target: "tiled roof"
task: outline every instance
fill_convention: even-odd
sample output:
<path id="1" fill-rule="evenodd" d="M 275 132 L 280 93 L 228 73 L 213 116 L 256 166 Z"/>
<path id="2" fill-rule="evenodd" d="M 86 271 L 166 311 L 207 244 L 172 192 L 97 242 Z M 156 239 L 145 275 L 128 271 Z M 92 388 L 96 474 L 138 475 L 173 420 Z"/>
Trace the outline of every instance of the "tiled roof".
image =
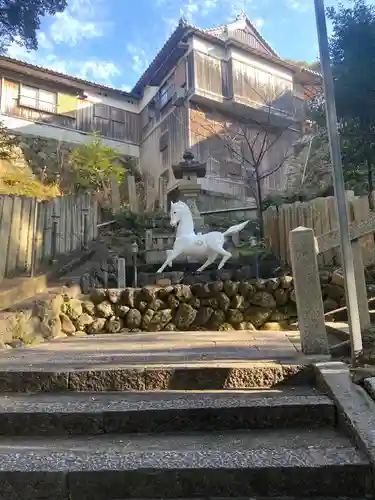
<path id="1" fill-rule="evenodd" d="M 12 58 L 5 56 L 0 56 L 0 65 L 2 60 L 11 63 L 15 63 L 22 66 L 26 68 L 37 70 L 50 75 L 60 77 L 82 85 L 93 86 L 101 89 L 121 94 L 122 95 L 134 99 L 140 99 L 137 95 L 112 87 L 102 84 L 83 79 L 69 75 L 68 74 L 49 69 L 45 67 L 33 64 L 20 60 Z"/>
<path id="2" fill-rule="evenodd" d="M 178 44 L 182 39 L 187 32 L 192 28 L 182 17 L 178 25 L 167 40 L 145 71 L 141 76 L 133 88 L 132 92 L 138 95 L 142 95 L 143 87 L 149 84 L 154 72 L 158 70 L 165 60 L 167 55 L 173 50 L 176 50 Z"/>

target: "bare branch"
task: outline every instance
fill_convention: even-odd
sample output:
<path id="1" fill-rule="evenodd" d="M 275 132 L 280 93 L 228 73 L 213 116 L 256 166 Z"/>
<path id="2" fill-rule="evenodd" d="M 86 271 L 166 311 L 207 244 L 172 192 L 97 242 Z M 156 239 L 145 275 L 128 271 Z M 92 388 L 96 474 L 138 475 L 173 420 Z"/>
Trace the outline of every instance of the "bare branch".
<path id="1" fill-rule="evenodd" d="M 291 157 L 292 155 L 293 157 L 293 153 L 291 150 L 290 152 L 288 151 L 289 154 L 285 154 L 283 158 L 273 170 L 268 171 L 262 176 L 258 179 L 261 181 L 268 177 L 272 175 L 285 165 L 285 161 Z"/>

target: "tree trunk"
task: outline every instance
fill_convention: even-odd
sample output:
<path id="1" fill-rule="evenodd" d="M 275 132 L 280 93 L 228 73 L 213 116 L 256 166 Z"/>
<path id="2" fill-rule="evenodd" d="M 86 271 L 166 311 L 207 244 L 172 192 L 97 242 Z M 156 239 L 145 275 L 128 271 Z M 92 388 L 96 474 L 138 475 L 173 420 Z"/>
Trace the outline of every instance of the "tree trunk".
<path id="1" fill-rule="evenodd" d="M 261 186 L 261 182 L 258 175 L 256 175 L 256 180 L 257 202 L 258 207 L 259 227 L 259 238 L 261 242 L 264 238 L 264 227 L 263 210 L 262 195 Z"/>
<path id="2" fill-rule="evenodd" d="M 372 196 L 373 190 L 373 179 L 372 164 L 370 156 L 367 152 L 366 155 L 366 164 L 367 168 L 368 188 L 368 198 L 370 211 L 373 211 L 374 209 L 373 194 Z"/>

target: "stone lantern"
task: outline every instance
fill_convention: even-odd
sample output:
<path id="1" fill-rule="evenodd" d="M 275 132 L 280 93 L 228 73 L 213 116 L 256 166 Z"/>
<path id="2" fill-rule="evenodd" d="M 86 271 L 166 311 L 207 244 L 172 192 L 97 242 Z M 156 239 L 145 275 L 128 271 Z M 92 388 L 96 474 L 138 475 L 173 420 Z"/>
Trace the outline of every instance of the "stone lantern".
<path id="1" fill-rule="evenodd" d="M 190 150 L 186 150 L 183 156 L 183 160 L 177 164 L 172 166 L 172 168 L 175 178 L 180 181 L 177 187 L 177 196 L 178 200 L 184 201 L 189 207 L 192 213 L 196 230 L 200 230 L 204 229 L 204 223 L 197 206 L 196 200 L 201 191 L 201 187 L 197 179 L 200 178 L 204 178 L 206 174 L 206 162 L 202 163 L 194 159 L 194 155 Z"/>

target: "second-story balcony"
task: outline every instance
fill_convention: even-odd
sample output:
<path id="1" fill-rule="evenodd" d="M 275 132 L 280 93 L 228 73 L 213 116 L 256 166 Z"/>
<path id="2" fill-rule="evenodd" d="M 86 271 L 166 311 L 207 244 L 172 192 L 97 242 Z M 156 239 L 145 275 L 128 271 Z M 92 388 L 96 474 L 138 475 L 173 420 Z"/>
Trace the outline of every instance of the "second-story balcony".
<path id="1" fill-rule="evenodd" d="M 194 85 L 190 91 L 192 101 L 207 105 L 210 100 L 213 106 L 229 111 L 247 118 L 259 121 L 268 120 L 274 124 L 289 122 L 291 123 L 300 121 L 304 112 L 304 100 L 299 98 L 294 91 L 292 79 L 280 78 L 271 72 L 264 71 L 233 59 L 223 60 L 195 51 L 188 55 L 193 59 L 194 75 Z"/>

